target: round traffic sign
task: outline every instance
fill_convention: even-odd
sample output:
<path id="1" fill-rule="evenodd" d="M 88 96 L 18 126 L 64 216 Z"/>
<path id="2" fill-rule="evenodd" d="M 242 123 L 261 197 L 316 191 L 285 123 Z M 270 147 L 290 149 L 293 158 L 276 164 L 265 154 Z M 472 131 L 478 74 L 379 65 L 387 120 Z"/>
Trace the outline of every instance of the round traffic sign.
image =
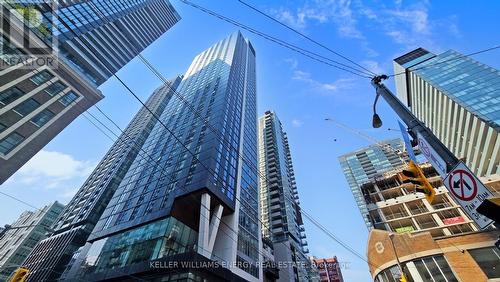
<path id="1" fill-rule="evenodd" d="M 448 177 L 450 190 L 457 198 L 463 201 L 469 201 L 475 198 L 477 191 L 477 184 L 472 174 L 465 170 L 460 169 L 456 169 L 450 173 L 450 176 Z"/>
<path id="2" fill-rule="evenodd" d="M 424 142 L 422 138 L 419 138 L 419 148 L 423 154 L 427 157 L 431 156 L 431 153 L 429 148 L 425 142 Z"/>

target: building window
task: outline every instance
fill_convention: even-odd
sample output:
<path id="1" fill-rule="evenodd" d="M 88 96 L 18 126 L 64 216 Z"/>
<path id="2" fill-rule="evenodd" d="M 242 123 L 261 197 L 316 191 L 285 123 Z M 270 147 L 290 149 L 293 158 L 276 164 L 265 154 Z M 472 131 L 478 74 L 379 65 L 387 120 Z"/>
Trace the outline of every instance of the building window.
<path id="1" fill-rule="evenodd" d="M 377 282 L 398 282 L 401 276 L 400 271 L 398 265 L 390 267 L 390 268 L 385 270 L 378 274 L 375 280 Z M 407 276 L 406 278 L 409 279 L 408 281 L 413 281 L 411 279 L 412 278 Z"/>
<path id="2" fill-rule="evenodd" d="M 458 282 L 450 267 L 447 262 L 442 255 L 437 255 L 439 256 L 428 257 L 416 260 L 413 261 L 419 274 L 424 281 L 439 281 Z"/>
<path id="3" fill-rule="evenodd" d="M 485 248 L 475 249 L 468 251 L 489 279 L 496 278 L 500 278 L 500 251 L 494 247 L 489 247 Z"/>
<path id="4" fill-rule="evenodd" d="M 32 98 L 29 99 L 23 102 L 14 108 L 14 111 L 18 113 L 23 116 L 25 116 L 29 114 L 41 105 L 41 104 Z"/>
<path id="5" fill-rule="evenodd" d="M 11 43 L 5 36 L 1 36 L 0 44 L 0 48 L 4 51 L 0 54 L 0 59 L 1 59 L 9 65 L 13 65 L 19 62 L 19 61 L 22 57 L 24 54 L 24 52 Z"/>
<path id="6" fill-rule="evenodd" d="M 55 76 L 47 70 L 42 70 L 44 71 L 39 72 L 30 78 L 30 79 L 34 84 L 39 85 L 40 85 L 48 81 Z"/>
<path id="7" fill-rule="evenodd" d="M 4 131 L 7 127 L 8 126 L 3 125 L 5 124 L 0 123 L 0 133 Z"/>
<path id="8" fill-rule="evenodd" d="M 65 85 L 59 81 L 52 84 L 45 89 L 45 91 L 48 95 L 53 96 L 58 94 L 66 88 L 66 85 Z"/>
<path id="9" fill-rule="evenodd" d="M 25 94 L 25 93 L 20 90 L 20 89 L 16 87 L 12 87 L 0 93 L 0 104 L 5 105 L 6 105 L 14 101 Z"/>
<path id="10" fill-rule="evenodd" d="M 51 111 L 47 109 L 45 109 L 39 113 L 32 118 L 31 121 L 36 125 L 39 127 L 41 127 L 46 124 L 49 120 L 55 116 L 55 114 Z"/>
<path id="11" fill-rule="evenodd" d="M 0 141 L 0 153 L 5 155 L 9 153 L 11 151 L 24 140 L 24 137 L 19 134 L 15 132 L 14 132 L 9 135 Z"/>
<path id="12" fill-rule="evenodd" d="M 69 105 L 76 100 L 77 100 L 78 96 L 73 92 L 68 92 L 68 93 L 63 96 L 63 97 L 59 99 L 60 103 L 61 103 L 65 106 L 67 106 Z"/>

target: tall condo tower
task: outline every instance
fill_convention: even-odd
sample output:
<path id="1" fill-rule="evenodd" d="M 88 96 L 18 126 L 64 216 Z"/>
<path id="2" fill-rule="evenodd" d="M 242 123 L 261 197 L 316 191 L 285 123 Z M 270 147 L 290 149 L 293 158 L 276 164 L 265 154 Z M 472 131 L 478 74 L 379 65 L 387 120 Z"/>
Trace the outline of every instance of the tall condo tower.
<path id="1" fill-rule="evenodd" d="M 4 182 L 76 118 L 104 97 L 96 87 L 104 82 L 177 22 L 180 18 L 168 0 L 147 0 L 135 1 L 113 0 L 69 1 L 42 0 L 38 1 L 20 1 L 0 1 L 0 93 L 0 184 Z"/>
<path id="2" fill-rule="evenodd" d="M 426 126 L 430 128 L 436 137 L 457 157 L 463 159 L 469 168 L 479 177 L 486 177 L 500 174 L 500 71 L 452 50 L 436 55 L 422 48 L 419 48 L 394 59 L 394 72 L 400 74 L 395 77 L 397 95 Z"/>
<path id="3" fill-rule="evenodd" d="M 37 242 L 46 237 L 47 233 L 50 229 L 51 224 L 55 221 L 65 207 L 57 201 L 36 211 L 25 211 L 20 216 L 13 224 L 8 226 L 4 234 L 0 239 L 0 281 L 8 281 L 9 278 L 18 267 L 26 258 Z"/>
<path id="4" fill-rule="evenodd" d="M 260 265 L 262 244 L 260 231 L 257 174 L 257 131 L 255 51 L 250 42 L 237 32 L 222 40 L 195 57 L 178 88 L 178 95 L 172 97 L 142 147 L 143 154 L 138 154 L 128 169 L 88 240 L 88 244 L 76 255 L 68 277 L 94 281 L 99 280 L 134 280 L 131 276 L 149 281 L 164 279 L 175 281 L 184 279 L 233 280 L 259 281 L 262 276 L 262 269 Z"/>
<path id="5" fill-rule="evenodd" d="M 38 243 L 24 263 L 24 266 L 30 270 L 28 281 L 36 281 L 53 280 L 59 278 L 63 273 L 75 251 L 84 245 L 91 232 L 130 166 L 136 156 L 143 153 L 139 150 L 151 132 L 156 122 L 153 115 L 160 115 L 172 97 L 174 91 L 182 77 L 178 77 L 169 83 L 156 89 L 146 103 L 147 107 L 154 113 L 152 114 L 144 107 L 140 110 L 94 170 L 66 207 L 52 227 L 53 231 L 51 236 Z"/>
<path id="6" fill-rule="evenodd" d="M 259 119 L 259 166 L 260 172 L 264 177 L 260 177 L 260 199 L 263 236 L 273 241 L 275 263 L 283 263 L 290 266 L 280 268 L 279 281 L 308 281 L 311 269 L 309 259 L 307 255 L 308 251 L 304 226 L 302 220 L 300 205 L 291 156 L 287 135 L 284 131 L 280 121 L 274 112 L 268 111 Z"/>
<path id="7" fill-rule="evenodd" d="M 401 154 L 403 151 L 403 142 L 399 139 L 393 139 L 380 142 L 343 155 L 338 158 L 344 174 L 366 225 L 368 229 L 374 228 L 373 226 L 361 187 L 364 184 L 373 180 L 385 172 L 402 167 L 404 164 L 401 158 Z"/>

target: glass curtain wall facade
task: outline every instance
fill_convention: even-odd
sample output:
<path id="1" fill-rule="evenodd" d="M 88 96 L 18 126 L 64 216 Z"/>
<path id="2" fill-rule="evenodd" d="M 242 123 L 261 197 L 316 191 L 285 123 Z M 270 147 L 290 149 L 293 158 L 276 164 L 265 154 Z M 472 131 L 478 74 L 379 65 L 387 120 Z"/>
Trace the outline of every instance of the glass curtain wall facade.
<path id="1" fill-rule="evenodd" d="M 132 0 L 54 1 L 50 0 L 32 1 L 20 1 L 0 1 L 2 21 L 0 39 L 0 165 L 0 185 L 13 174 L 77 117 L 104 97 L 98 87 L 181 19 L 168 0 Z"/>
<path id="2" fill-rule="evenodd" d="M 411 110 L 420 120 L 424 122 L 449 150 L 459 158 L 463 159 L 469 168 L 478 176 L 500 175 L 500 139 L 499 135 L 500 127 L 500 71 L 472 59 L 452 50 L 436 55 L 421 47 L 394 60 L 394 71 L 403 74 L 396 77 L 396 88 L 398 97 L 409 106 Z"/>
<path id="3" fill-rule="evenodd" d="M 255 52 L 250 42 L 238 32 L 231 35 L 203 52 L 194 59 L 178 88 L 178 94 L 171 99 L 142 147 L 146 154 L 138 155 L 128 170 L 94 229 L 87 245 L 75 260 L 81 262 L 88 267 L 86 271 L 79 271 L 80 265 L 75 263 L 73 274 L 83 279 L 97 280 L 113 277 L 117 279 L 128 275 L 150 277 L 152 269 L 147 266 L 149 261 L 169 260 L 181 255 L 190 260 L 201 259 L 236 265 L 220 271 L 251 281 L 258 281 L 263 273 L 258 265 L 260 250 L 260 234 L 257 181 L 257 137 Z M 221 216 L 211 216 L 212 231 L 209 244 L 204 245 L 202 241 L 205 231 L 203 223 L 211 213 L 203 214 L 204 210 L 214 208 Z M 130 238 L 126 233 L 138 228 L 151 230 L 151 234 L 129 242 L 135 247 L 124 247 L 123 240 Z M 166 244 L 177 244 L 170 253 Z M 168 275 L 169 270 L 164 268 L 162 276 Z M 192 238 L 197 238 L 195 247 Z M 182 273 L 190 271 L 181 268 Z"/>
<path id="4" fill-rule="evenodd" d="M 396 169 L 403 166 L 403 161 L 400 154 L 404 151 L 404 145 L 401 139 L 393 139 L 380 142 L 347 154 L 343 155 L 338 158 L 343 171 L 365 223 L 369 229 L 374 228 L 371 222 L 369 213 L 364 196 L 361 190 L 361 185 L 374 180 L 377 176 L 381 176 L 385 172 Z"/>
<path id="5" fill-rule="evenodd" d="M 84 245 L 91 232 L 117 188 L 125 173 L 135 158 L 143 153 L 140 149 L 151 132 L 156 122 L 153 116 L 144 106 L 135 116 L 92 173 L 65 208 L 52 227 L 53 231 L 50 237 L 38 243 L 24 263 L 24 266 L 31 270 L 27 281 L 39 281 L 56 279 L 65 269 L 74 252 Z M 173 92 L 181 81 L 182 77 L 178 77 L 167 84 L 162 86 L 155 90 L 145 104 L 156 115 L 161 114 L 172 97 Z"/>
<path id="6" fill-rule="evenodd" d="M 18 1 L 22 6 L 38 8 L 43 16 L 42 22 L 46 28 L 44 32 L 40 32 L 40 28 L 31 28 L 37 35 L 49 45 L 57 44 L 56 48 L 60 58 L 76 70 L 91 83 L 98 86 L 104 82 L 179 21 L 180 17 L 168 0 L 101 0 L 79 1 L 44 1 Z"/>
<path id="7" fill-rule="evenodd" d="M 27 211 L 22 213 L 18 220 L 8 227 L 8 229 L 0 239 L 0 281 L 6 281 L 23 262 L 36 244 L 41 240 L 45 238 L 48 231 L 62 211 L 65 205 L 55 202 L 36 211 Z"/>
<path id="8" fill-rule="evenodd" d="M 280 121 L 274 112 L 268 111 L 259 120 L 259 166 L 261 175 L 259 188 L 260 192 L 261 217 L 263 225 L 262 230 L 264 237 L 272 241 L 273 245 L 276 263 L 284 263 L 293 262 L 297 265 L 284 268 L 280 268 L 279 281 L 309 281 L 311 268 L 306 266 L 311 263 L 307 257 L 308 250 L 305 231 L 301 215 L 299 198 L 295 178 L 289 145 L 287 136 L 283 129 Z"/>

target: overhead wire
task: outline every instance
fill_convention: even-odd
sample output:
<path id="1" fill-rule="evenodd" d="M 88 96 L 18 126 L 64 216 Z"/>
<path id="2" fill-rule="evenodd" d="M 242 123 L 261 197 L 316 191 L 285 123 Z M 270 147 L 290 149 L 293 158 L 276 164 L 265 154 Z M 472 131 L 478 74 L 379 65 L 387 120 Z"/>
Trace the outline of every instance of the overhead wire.
<path id="1" fill-rule="evenodd" d="M 499 45 L 484 49 L 478 51 L 463 55 L 461 55 L 445 60 L 440 61 L 440 60 L 436 61 L 436 62 L 425 65 L 418 67 L 409 69 L 409 71 L 415 71 L 424 69 L 435 66 L 440 64 L 447 63 L 452 61 L 457 60 L 479 54 L 495 50 L 500 48 L 500 45 Z M 400 75 L 406 74 L 406 71 L 402 72 L 396 73 L 389 75 L 387 76 L 389 77 L 394 77 Z"/>
<path id="2" fill-rule="evenodd" d="M 163 127 L 165 127 L 174 138 L 178 142 L 186 148 L 188 152 L 190 152 L 188 148 L 173 134 L 172 133 L 160 119 L 153 113 L 151 111 L 142 101 L 119 77 L 115 74 L 114 73 L 114 77 L 127 89 L 129 93 L 133 95 L 143 106 L 144 107 L 156 118 Z M 304 211 L 303 212 L 308 218 L 312 218 Z M 203 166 L 205 165 L 198 160 L 196 161 Z M 210 171 L 209 169 L 205 167 L 208 171 Z M 70 30 L 73 32 L 75 31 Z M 265 226 L 265 224 L 262 225 Z"/>
<path id="3" fill-rule="evenodd" d="M 342 58 L 358 67 L 367 72 L 373 75 L 378 75 L 367 68 L 343 55 L 335 51 L 322 43 L 321 43 L 307 35 L 303 33 L 281 21 L 257 8 L 246 2 L 241 0 L 237 0 L 242 4 L 251 9 L 271 20 L 290 30 L 304 38 L 310 41 L 332 53 Z M 350 67 L 350 66 L 342 64 L 343 66 Z"/>
<path id="4" fill-rule="evenodd" d="M 186 151 L 192 155 L 194 160 L 201 165 L 209 172 L 213 175 L 217 175 L 207 167 L 198 159 L 194 153 L 189 150 L 186 145 L 181 142 L 177 136 L 165 125 L 161 119 L 160 119 L 154 114 L 151 111 L 134 92 L 130 88 L 122 79 L 120 79 L 116 73 L 113 73 L 113 76 L 126 88 L 128 92 L 138 100 L 153 116 L 169 133 L 176 141 L 184 147 Z M 148 61 L 139 53 L 139 58 L 145 62 L 148 67 L 152 70 L 155 75 L 159 76 L 160 79 L 165 82 L 165 78 Z M 186 101 L 184 97 L 175 90 L 172 89 L 168 83 L 165 84 L 169 87 L 181 100 Z M 266 176 L 262 175 L 257 167 L 255 167 L 256 172 L 260 177 L 265 179 L 267 183 L 270 183 Z M 313 217 L 306 212 L 306 211 L 301 209 L 302 212 L 310 219 Z M 262 226 L 266 226 L 259 217 L 258 220 Z M 243 157 L 239 154 L 237 149 L 236 151 L 240 158 L 244 161 Z M 94 3 L 90 1 L 88 2 L 95 6 L 94 7 L 96 10 L 97 8 Z M 212 127 L 206 121 L 205 122 L 208 127 Z M 212 130 L 216 135 L 218 131 L 212 129 Z M 239 203 L 240 199 L 235 198 Z M 198 112 L 194 111 L 192 112 L 196 114 Z M 317 225 L 320 222 L 315 221 Z M 105 20 L 101 15 L 100 18 Z M 97 10 L 99 14 L 101 12 Z M 222 145 L 224 142 L 222 139 Z M 72 29 L 68 26 L 67 28 Z M 368 261 L 365 259 L 366 263 Z M 247 165 L 249 164 L 247 161 Z M 339 240 L 338 238 L 335 240 Z M 356 256 L 360 256 L 359 254 Z M 290 200 L 294 201 L 293 199 Z"/>
<path id="5" fill-rule="evenodd" d="M 259 31 L 253 28 L 208 9 L 198 5 L 186 0 L 180 0 L 180 1 L 201 11 L 236 26 L 246 30 L 256 35 L 274 43 L 298 53 L 318 62 L 325 64 L 330 66 L 350 73 L 363 78 L 371 79 L 373 75 L 369 73 L 363 72 L 357 69 L 350 66 L 345 67 L 346 65 L 337 61 L 331 59 L 324 56 L 297 46 L 275 37 L 265 33 Z"/>
<path id="6" fill-rule="evenodd" d="M 102 113 L 103 113 L 100 109 L 98 110 Z M 115 123 L 115 125 L 116 125 L 116 124 Z M 109 136 L 108 135 L 108 137 L 109 137 Z M 306 215 L 307 215 L 307 214 L 306 213 Z"/>

